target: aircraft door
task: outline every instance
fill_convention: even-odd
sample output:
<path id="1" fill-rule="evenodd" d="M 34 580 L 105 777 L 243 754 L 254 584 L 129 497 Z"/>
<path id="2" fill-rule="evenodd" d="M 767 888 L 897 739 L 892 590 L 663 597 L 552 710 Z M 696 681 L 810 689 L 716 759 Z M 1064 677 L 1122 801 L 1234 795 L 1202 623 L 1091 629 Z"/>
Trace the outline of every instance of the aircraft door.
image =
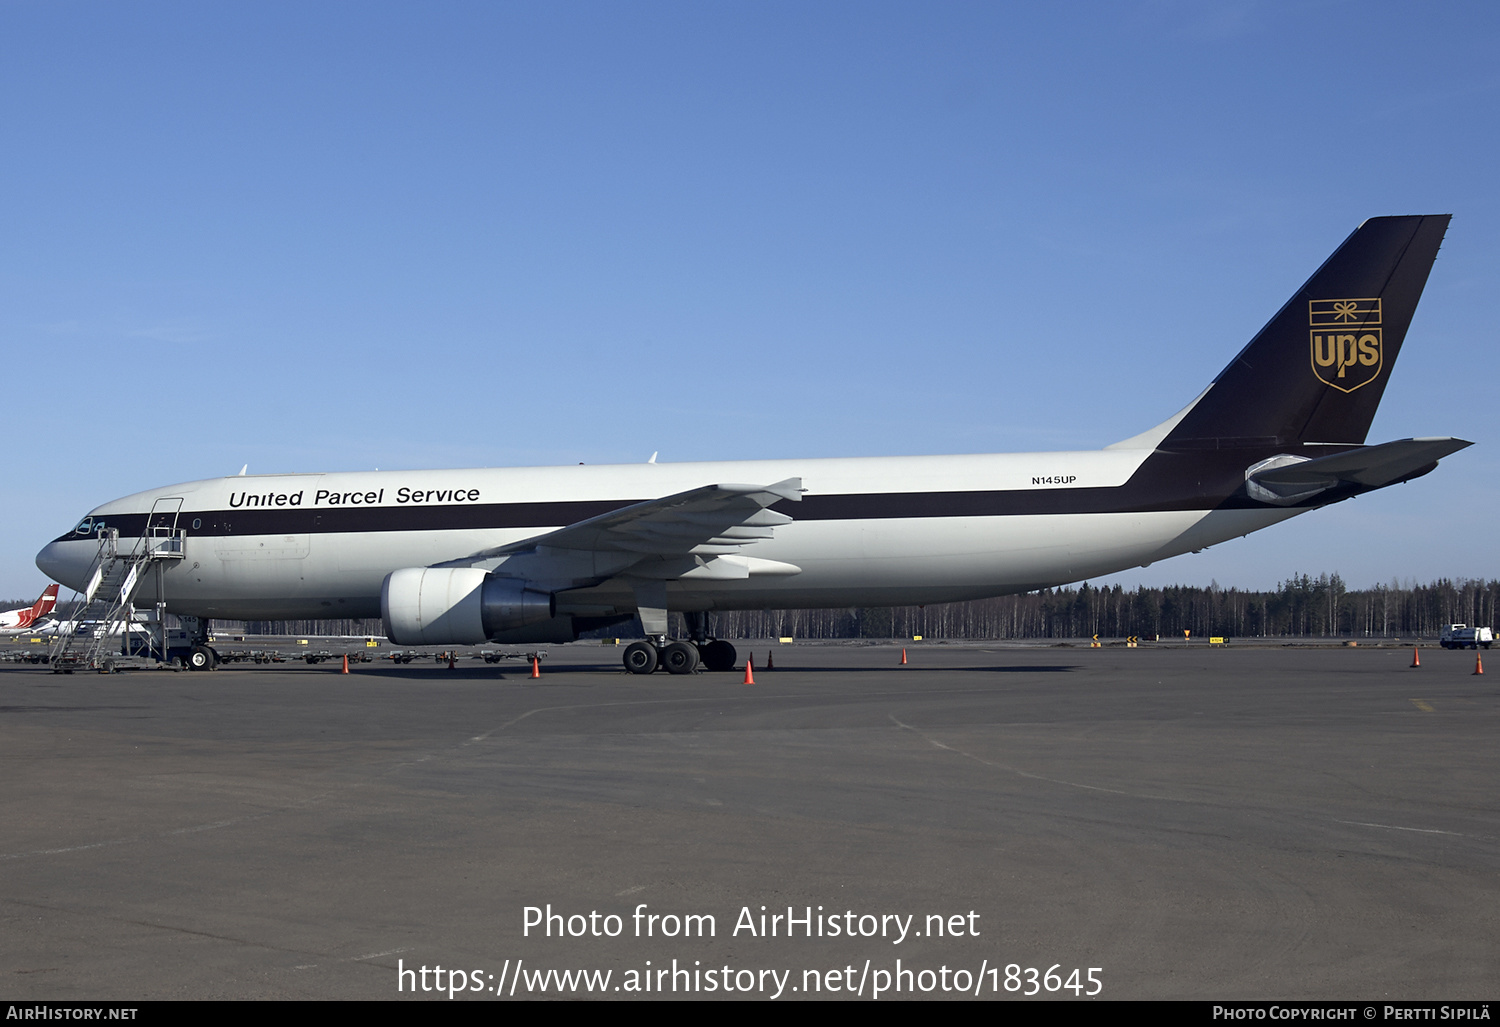
<path id="1" fill-rule="evenodd" d="M 147 537 L 169 537 L 175 534 L 177 522 L 183 501 L 183 497 L 163 497 L 156 500 L 148 517 Z"/>
<path id="2" fill-rule="evenodd" d="M 182 554 L 182 540 L 177 530 L 177 523 L 184 497 L 172 497 L 161 497 L 155 500 L 143 530 L 140 545 L 151 551 L 161 553 Z M 164 592 L 162 577 L 167 568 L 166 564 L 156 563 L 152 573 L 146 574 L 135 596 L 135 602 L 142 605 L 162 601 Z M 175 556 L 169 559 L 175 565 Z"/>

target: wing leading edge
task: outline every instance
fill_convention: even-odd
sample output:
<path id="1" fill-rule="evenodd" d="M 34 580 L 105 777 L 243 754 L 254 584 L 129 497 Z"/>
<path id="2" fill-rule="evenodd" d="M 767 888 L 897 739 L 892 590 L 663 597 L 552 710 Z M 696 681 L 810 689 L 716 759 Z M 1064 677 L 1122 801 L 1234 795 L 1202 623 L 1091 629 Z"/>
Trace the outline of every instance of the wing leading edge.
<path id="1" fill-rule="evenodd" d="M 791 478 L 768 485 L 722 483 L 711 485 L 631 505 L 536 536 L 481 551 L 465 558 L 436 565 L 447 568 L 479 568 L 502 576 L 523 578 L 537 586 L 558 589 L 585 587 L 620 575 L 653 580 L 688 578 L 732 579 L 762 574 L 785 575 L 801 573 L 796 565 L 741 555 L 745 548 L 772 537 L 776 527 L 792 522 L 792 518 L 768 507 L 783 500 L 801 502 L 802 479 Z"/>

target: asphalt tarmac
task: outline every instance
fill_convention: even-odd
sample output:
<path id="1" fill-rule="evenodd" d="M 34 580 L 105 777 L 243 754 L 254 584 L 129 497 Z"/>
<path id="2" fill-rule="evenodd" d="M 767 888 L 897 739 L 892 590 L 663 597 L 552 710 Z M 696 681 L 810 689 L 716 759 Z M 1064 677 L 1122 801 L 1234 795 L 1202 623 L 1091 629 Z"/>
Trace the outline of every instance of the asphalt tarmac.
<path id="1" fill-rule="evenodd" d="M 541 996 L 755 998 L 1036 998 L 1493 999 L 1500 989 L 1499 655 L 1489 676 L 1473 676 L 1475 654 L 1426 649 L 1416 670 L 1409 649 L 1001 647 L 911 645 L 905 667 L 895 646 L 776 646 L 775 670 L 640 678 L 621 673 L 615 647 L 553 647 L 536 681 L 519 664 L 395 665 L 229 665 L 217 671 L 55 675 L 31 665 L 0 669 L 0 999 L 333 998 L 509 1001 Z"/>

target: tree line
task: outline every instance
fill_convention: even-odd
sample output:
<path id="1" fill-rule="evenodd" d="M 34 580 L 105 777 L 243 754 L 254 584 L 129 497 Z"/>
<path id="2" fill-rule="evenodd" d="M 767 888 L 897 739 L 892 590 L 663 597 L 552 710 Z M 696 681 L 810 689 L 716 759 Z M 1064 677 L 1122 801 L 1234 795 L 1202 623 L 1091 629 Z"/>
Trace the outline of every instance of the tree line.
<path id="1" fill-rule="evenodd" d="M 711 616 L 712 632 L 722 638 L 793 637 L 807 639 L 903 638 L 920 635 L 927 639 L 1009 639 L 1153 636 L 1178 637 L 1185 630 L 1196 636 L 1261 637 L 1368 637 L 1435 636 L 1448 622 L 1494 626 L 1499 579 L 1441 579 L 1425 584 L 1392 582 L 1364 589 L 1349 589 L 1339 574 L 1293 574 L 1269 591 L 1182 585 L 1126 590 L 1119 586 L 1097 587 L 1087 584 L 966 602 L 900 607 L 717 612 Z M 214 630 L 221 634 L 272 634 L 379 635 L 384 632 L 380 620 L 214 621 Z M 589 634 L 596 637 L 641 637 L 638 620 Z M 680 615 L 673 615 L 672 633 L 679 637 L 686 633 Z"/>
<path id="2" fill-rule="evenodd" d="M 1209 585 L 1125 588 L 1082 585 L 952 604 L 869 609 L 724 612 L 716 616 L 723 637 L 884 638 L 922 636 L 927 639 L 1128 637 L 1133 636 L 1177 637 L 1185 630 L 1196 636 L 1262 637 L 1370 637 L 1435 636 L 1447 623 L 1493 625 L 1500 580 L 1442 579 L 1426 584 L 1397 582 L 1351 591 L 1338 574 L 1293 575 L 1268 592 Z"/>

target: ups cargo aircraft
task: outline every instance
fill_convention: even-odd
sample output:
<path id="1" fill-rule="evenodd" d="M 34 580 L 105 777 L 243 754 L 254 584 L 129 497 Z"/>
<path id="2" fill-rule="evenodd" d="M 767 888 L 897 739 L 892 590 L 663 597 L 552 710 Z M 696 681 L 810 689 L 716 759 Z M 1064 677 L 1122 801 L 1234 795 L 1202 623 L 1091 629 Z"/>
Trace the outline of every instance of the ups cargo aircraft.
<path id="1" fill-rule="evenodd" d="M 102 529 L 116 529 L 123 540 L 175 532 L 184 554 L 160 575 L 146 575 L 137 603 L 163 602 L 172 613 L 191 618 L 273 619 L 382 616 L 388 636 L 399 645 L 560 641 L 640 615 L 647 640 L 627 647 L 623 662 L 632 673 L 728 668 L 736 661 L 732 645 L 713 638 L 710 614 L 716 610 L 900 605 L 951 602 L 1029 591 L 1146 565 L 1255 531 L 1313 509 L 1426 474 L 1445 456 L 1471 444 L 1454 438 L 1414 438 L 1366 447 L 1365 438 L 1444 235 L 1448 215 L 1371 218 L 1359 227 L 1195 400 L 1169 420 L 1101 451 L 502 469 L 234 476 L 153 489 L 102 505 L 40 552 L 36 564 L 52 578 L 79 589 L 92 572 Z M 668 639 L 669 610 L 686 614 L 687 640 Z M 213 662 L 201 641 L 194 665 Z"/>

